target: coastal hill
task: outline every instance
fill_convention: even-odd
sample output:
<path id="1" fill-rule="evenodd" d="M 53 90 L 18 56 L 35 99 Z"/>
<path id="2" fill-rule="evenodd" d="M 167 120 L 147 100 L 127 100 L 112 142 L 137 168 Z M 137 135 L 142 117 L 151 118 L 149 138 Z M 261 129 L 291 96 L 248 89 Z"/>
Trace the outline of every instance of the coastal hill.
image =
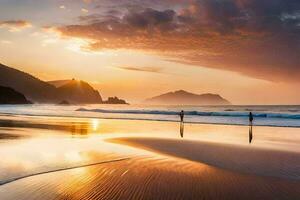
<path id="1" fill-rule="evenodd" d="M 58 96 L 57 91 L 55 87 L 47 83 L 42 81 L 35 77 L 31 75 L 26 73 L 4 65 L 0 64 L 0 85 L 2 86 L 9 87 L 25 95 L 27 99 L 28 99 L 35 102 L 51 102 L 55 101 L 59 99 Z"/>
<path id="2" fill-rule="evenodd" d="M 65 83 L 58 87 L 57 88 L 58 92 L 60 93 L 62 97 L 65 101 L 74 102 L 94 103 L 103 103 L 102 98 L 98 91 L 96 90 L 86 82 L 82 81 L 78 81 L 74 79 L 73 79 L 69 81 L 65 81 Z"/>
<path id="3" fill-rule="evenodd" d="M 150 98 L 145 100 L 145 103 L 151 104 L 172 105 L 230 105 L 231 103 L 227 100 L 217 94 L 212 94 L 208 93 L 204 94 L 195 94 L 182 90 L 178 90 L 178 91 L 166 93 L 161 95 Z"/>
<path id="4" fill-rule="evenodd" d="M 88 83 L 81 81 L 77 81 L 73 80 L 62 86 L 56 87 L 29 74 L 4 65 L 0 63 L 0 85 L 5 87 L 9 87 L 21 93 L 29 100 L 33 102 L 42 103 L 58 103 L 63 101 L 67 101 L 71 103 L 103 103 L 102 99 L 98 91 L 94 90 Z"/>
<path id="5" fill-rule="evenodd" d="M 85 93 L 87 92 L 85 91 L 89 91 L 89 95 L 92 101 L 94 97 L 95 98 L 99 98 L 98 95 L 99 95 L 98 91 L 94 90 L 89 84 L 83 81 L 77 81 L 73 79 L 71 80 L 61 80 L 51 81 L 47 82 L 49 83 L 56 87 L 63 93 L 66 95 L 66 99 L 69 96 L 80 101 L 82 100 L 79 98 L 85 97 L 85 100 L 88 100 Z M 108 99 L 106 100 L 102 100 L 102 98 L 100 97 L 103 104 L 128 104 L 126 101 L 117 97 L 108 97 Z M 74 93 L 74 90 L 70 90 L 69 88 L 78 88 L 75 90 L 79 90 Z"/>
<path id="6" fill-rule="evenodd" d="M 60 80 L 50 81 L 46 82 L 58 88 L 59 87 L 60 87 L 70 82 L 72 80 L 68 79 L 70 80 Z"/>
<path id="7" fill-rule="evenodd" d="M 0 86 L 0 104 L 30 104 L 31 102 L 27 100 L 25 96 L 22 94 L 18 92 L 11 88 L 5 87 Z"/>

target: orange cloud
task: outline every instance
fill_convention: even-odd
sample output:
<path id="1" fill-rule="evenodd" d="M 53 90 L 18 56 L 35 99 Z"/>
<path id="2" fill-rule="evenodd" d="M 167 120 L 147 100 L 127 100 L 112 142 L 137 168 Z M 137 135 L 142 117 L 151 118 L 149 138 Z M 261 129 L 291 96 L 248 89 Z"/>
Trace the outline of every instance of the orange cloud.
<path id="1" fill-rule="evenodd" d="M 105 16 L 95 14 L 83 17 L 79 24 L 54 27 L 54 30 L 63 36 L 87 39 L 91 41 L 87 48 L 93 51 L 105 49 L 134 49 L 159 54 L 169 60 L 207 67 L 233 71 L 252 77 L 273 81 L 287 81 L 300 82 L 300 60 L 298 54 L 300 50 L 300 18 L 297 13 L 300 8 L 300 2 L 295 0 L 288 1 L 284 0 L 271 1 L 263 0 L 231 0 L 227 1 L 207 0 L 200 1 L 194 1 L 185 7 L 177 10 L 168 9 L 158 10 L 152 8 L 138 9 L 133 9 L 122 15 L 114 15 L 110 14 Z"/>
<path id="2" fill-rule="evenodd" d="M 29 22 L 24 20 L 10 20 L 6 21 L 0 21 L 0 27 L 8 28 L 10 32 L 11 31 L 13 32 L 15 31 L 19 31 L 23 29 L 31 27 L 33 25 Z"/>
<path id="3" fill-rule="evenodd" d="M 125 70 L 134 71 L 143 72 L 158 73 L 164 73 L 162 68 L 160 67 L 136 67 L 130 66 L 127 66 L 123 67 L 117 67 L 117 68 Z"/>

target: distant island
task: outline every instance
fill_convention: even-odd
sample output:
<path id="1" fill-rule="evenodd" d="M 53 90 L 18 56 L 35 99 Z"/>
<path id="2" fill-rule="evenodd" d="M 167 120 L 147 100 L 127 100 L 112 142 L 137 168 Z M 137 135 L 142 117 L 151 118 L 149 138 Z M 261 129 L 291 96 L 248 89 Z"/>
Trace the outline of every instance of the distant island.
<path id="1" fill-rule="evenodd" d="M 18 92 L 13 89 L 8 87 L 4 87 L 0 86 L 0 104 L 31 104 L 31 102 L 27 100 L 25 96 L 22 94 Z"/>
<path id="2" fill-rule="evenodd" d="M 205 93 L 207 94 L 194 94 L 183 90 L 179 90 L 174 92 L 169 92 L 161 95 L 150 98 L 145 100 L 144 103 L 151 104 L 172 105 L 230 105 L 231 103 L 227 100 L 217 94 Z"/>
<path id="3" fill-rule="evenodd" d="M 70 104 L 95 104 L 110 103 L 114 104 L 117 102 L 116 99 L 109 99 L 104 102 L 99 92 L 86 82 L 79 80 L 71 79 L 73 80 L 56 81 L 46 82 L 39 79 L 29 74 L 13 68 L 0 64 L 0 86 L 7 87 L 12 89 L 23 95 L 30 101 L 34 103 L 49 103 L 62 104 L 62 102 Z M 117 101 L 121 104 L 127 103 L 124 101 Z"/>
<path id="4" fill-rule="evenodd" d="M 120 99 L 117 97 L 109 97 L 106 101 L 102 102 L 105 104 L 128 104 L 125 100 L 121 99 Z"/>

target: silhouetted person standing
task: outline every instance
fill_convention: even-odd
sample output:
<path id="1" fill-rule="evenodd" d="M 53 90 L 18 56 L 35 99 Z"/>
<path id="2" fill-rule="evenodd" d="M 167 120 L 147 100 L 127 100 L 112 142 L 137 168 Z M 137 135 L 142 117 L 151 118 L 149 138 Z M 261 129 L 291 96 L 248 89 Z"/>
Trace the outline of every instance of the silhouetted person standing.
<path id="1" fill-rule="evenodd" d="M 184 111 L 182 110 L 179 115 L 180 117 L 180 134 L 183 139 L 184 127 Z"/>
<path id="2" fill-rule="evenodd" d="M 249 114 L 249 122 L 252 127 L 253 119 L 253 115 L 251 111 Z"/>
<path id="3" fill-rule="evenodd" d="M 181 120 L 181 122 L 183 122 L 184 116 L 184 111 L 182 110 L 179 115 Z"/>
<path id="4" fill-rule="evenodd" d="M 251 143 L 253 138 L 252 130 L 253 122 L 253 118 L 254 120 L 253 115 L 251 111 L 249 114 L 249 143 Z"/>

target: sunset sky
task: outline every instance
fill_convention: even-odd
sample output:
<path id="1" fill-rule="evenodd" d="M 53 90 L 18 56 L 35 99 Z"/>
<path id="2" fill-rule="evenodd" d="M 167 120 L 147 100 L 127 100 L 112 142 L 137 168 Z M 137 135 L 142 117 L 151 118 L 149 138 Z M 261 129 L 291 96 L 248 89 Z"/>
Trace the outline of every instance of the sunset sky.
<path id="1" fill-rule="evenodd" d="M 104 97 L 116 95 L 131 102 L 138 102 L 146 98 L 170 91 L 182 89 L 196 93 L 218 93 L 235 104 L 300 104 L 300 0 L 294 0 L 106 0 L 0 0 L 0 62 L 32 74 L 45 81 L 75 78 L 87 81 L 97 88 Z"/>

